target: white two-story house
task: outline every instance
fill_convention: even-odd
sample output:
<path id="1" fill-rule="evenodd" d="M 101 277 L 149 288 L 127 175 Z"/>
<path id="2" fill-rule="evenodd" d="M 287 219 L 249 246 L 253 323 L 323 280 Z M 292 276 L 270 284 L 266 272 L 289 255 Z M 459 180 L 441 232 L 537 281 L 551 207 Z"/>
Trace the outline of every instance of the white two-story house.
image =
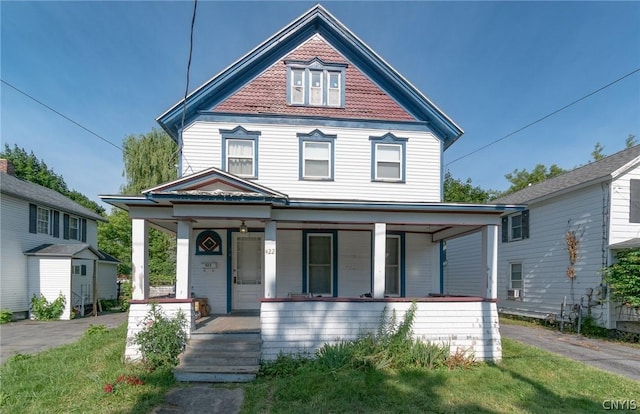
<path id="1" fill-rule="evenodd" d="M 71 319 L 74 307 L 79 314 L 84 314 L 84 309 L 93 306 L 94 299 L 116 299 L 117 291 L 116 277 L 118 260 L 97 249 L 97 223 L 106 219 L 53 190 L 15 177 L 13 167 L 8 160 L 1 159 L 0 167 L 0 309 L 11 311 L 15 320 L 29 316 L 31 297 L 43 295 L 50 302 L 63 295 L 67 304 L 60 319 Z"/>
<path id="2" fill-rule="evenodd" d="M 477 359 L 501 359 L 496 303 L 496 267 L 501 213 L 520 209 L 516 206 L 442 204 L 442 153 L 462 135 L 462 130 L 433 103 L 319 4 L 298 18 L 163 113 L 157 120 L 180 147 L 179 178 L 136 195 L 102 195 L 104 201 L 127 210 L 133 221 L 133 298 L 129 323 L 130 339 L 149 306 L 147 232 L 150 225 L 177 236 L 177 268 L 176 299 L 159 300 L 165 309 L 182 309 L 191 315 L 193 297 L 206 298 L 214 314 L 252 311 L 260 315 L 263 359 L 275 358 L 279 352 L 294 353 L 316 349 L 324 343 L 353 338 L 363 330 L 376 329 L 384 308 L 402 313 L 415 301 L 418 307 L 414 333 L 421 339 L 439 341 L 473 352 Z M 477 231 L 483 241 L 477 248 L 486 269 L 469 276 L 478 279 L 479 289 L 465 297 L 443 297 L 442 245 L 445 239 Z M 129 342 L 127 357 L 137 358 L 136 346 Z"/>

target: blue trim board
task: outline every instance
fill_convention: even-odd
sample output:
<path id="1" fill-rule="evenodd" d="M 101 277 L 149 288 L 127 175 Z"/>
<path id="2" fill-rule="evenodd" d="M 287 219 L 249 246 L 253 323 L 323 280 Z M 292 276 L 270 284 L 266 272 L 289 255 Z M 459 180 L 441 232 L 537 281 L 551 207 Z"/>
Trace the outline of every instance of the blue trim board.
<path id="1" fill-rule="evenodd" d="M 440 275 L 439 274 L 440 282 L 440 294 L 444 294 L 444 262 L 446 259 L 446 254 L 445 241 L 441 239 L 439 243 L 440 255 L 439 271 Z"/>
<path id="2" fill-rule="evenodd" d="M 333 181 L 335 176 L 334 174 L 335 170 L 335 141 L 338 135 L 324 134 L 320 130 L 316 129 L 309 133 L 298 133 L 297 135 L 299 142 L 299 180 L 324 181 Z M 330 149 L 329 172 L 329 178 L 323 177 L 317 178 L 304 176 L 304 146 L 305 142 L 322 142 L 329 143 Z"/>
<path id="3" fill-rule="evenodd" d="M 303 238 L 302 245 L 302 293 L 308 293 L 308 259 L 307 248 L 308 250 L 307 237 L 308 234 L 328 234 L 332 235 L 332 297 L 338 297 L 338 230 L 303 230 L 302 233 Z"/>
<path id="4" fill-rule="evenodd" d="M 262 43 L 243 57 L 191 93 L 187 98 L 185 104 L 185 125 L 191 123 L 200 110 L 208 110 L 223 101 L 297 47 L 314 34 L 318 33 L 349 61 L 353 64 L 401 106 L 417 119 L 428 123 L 433 131 L 445 144 L 445 149 L 461 136 L 463 132 L 459 127 L 405 79 L 320 5 L 315 5 L 310 10 Z M 178 130 L 181 126 L 183 101 L 179 101 L 156 120 L 177 141 Z"/>

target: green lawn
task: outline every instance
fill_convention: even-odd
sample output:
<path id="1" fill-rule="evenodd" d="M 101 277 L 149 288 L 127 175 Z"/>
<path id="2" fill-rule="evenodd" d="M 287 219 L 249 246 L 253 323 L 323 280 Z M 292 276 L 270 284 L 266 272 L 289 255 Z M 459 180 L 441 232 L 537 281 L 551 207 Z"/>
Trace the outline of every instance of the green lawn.
<path id="1" fill-rule="evenodd" d="M 319 370 L 310 364 L 300 367 L 295 374 L 280 377 L 261 378 L 244 386 L 246 398 L 242 413 L 395 413 L 454 412 L 497 413 L 603 412 L 603 400 L 640 400 L 640 384 L 503 338 L 503 361 L 500 365 L 480 364 L 470 369 L 440 370 L 431 371 L 415 369 L 398 371 L 365 369 Z M 33 356 L 15 356 L 0 368 L 0 413 L 146 413 L 161 402 L 166 391 L 176 385 L 169 371 L 148 372 L 140 367 L 127 365 L 122 362 L 126 329 L 125 325 L 107 332 L 86 335 L 78 342 Z M 137 385 L 116 381 L 122 375 L 135 376 L 146 383 Z M 107 384 L 115 384 L 115 393 L 106 393 L 104 389 Z"/>

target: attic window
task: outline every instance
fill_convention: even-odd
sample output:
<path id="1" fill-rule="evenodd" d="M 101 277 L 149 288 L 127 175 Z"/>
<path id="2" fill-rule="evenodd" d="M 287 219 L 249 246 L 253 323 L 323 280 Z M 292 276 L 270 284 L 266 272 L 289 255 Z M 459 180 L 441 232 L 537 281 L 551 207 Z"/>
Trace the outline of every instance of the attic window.
<path id="1" fill-rule="evenodd" d="M 346 64 L 338 63 L 325 63 L 317 57 L 309 61 L 286 61 L 287 67 L 287 103 L 291 105 L 317 106 L 332 107 L 344 107 L 344 94 L 345 74 Z"/>

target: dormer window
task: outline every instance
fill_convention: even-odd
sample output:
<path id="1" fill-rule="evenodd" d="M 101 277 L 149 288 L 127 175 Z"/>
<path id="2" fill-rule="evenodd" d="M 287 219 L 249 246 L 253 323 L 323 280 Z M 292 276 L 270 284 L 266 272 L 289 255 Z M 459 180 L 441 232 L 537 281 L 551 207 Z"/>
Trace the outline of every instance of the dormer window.
<path id="1" fill-rule="evenodd" d="M 332 107 L 344 107 L 344 75 L 347 64 L 337 63 L 325 63 L 318 58 L 315 58 L 308 62 L 300 61 L 286 61 L 287 68 L 287 102 L 291 105 L 321 106 Z"/>

